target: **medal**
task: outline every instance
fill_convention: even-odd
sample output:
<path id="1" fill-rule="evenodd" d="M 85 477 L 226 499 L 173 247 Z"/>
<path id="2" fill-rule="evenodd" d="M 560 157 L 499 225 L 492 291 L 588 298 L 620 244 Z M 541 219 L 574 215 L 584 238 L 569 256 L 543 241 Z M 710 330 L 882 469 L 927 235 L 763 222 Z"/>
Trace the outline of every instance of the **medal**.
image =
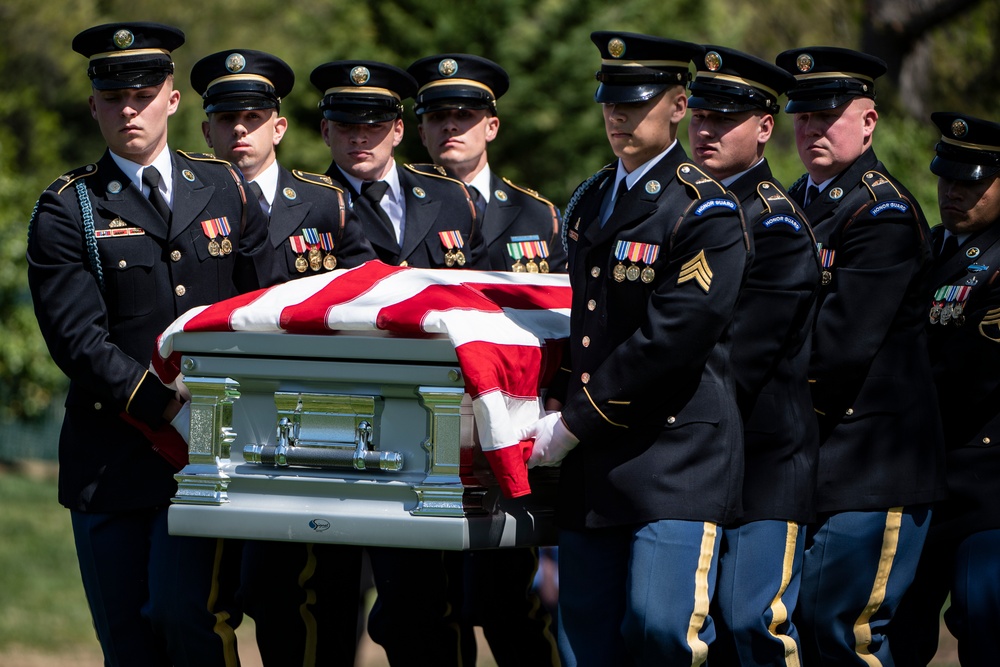
<path id="1" fill-rule="evenodd" d="M 817 246 L 820 262 L 823 269 L 821 276 L 821 281 L 822 285 L 828 285 L 832 280 L 832 272 L 829 270 L 833 265 L 835 257 L 835 251 L 831 249 L 824 249 L 821 242 Z"/>
<path id="2" fill-rule="evenodd" d="M 656 244 L 620 240 L 616 242 L 615 256 L 620 262 L 619 266 L 614 268 L 616 272 L 620 272 L 621 280 L 627 279 L 633 282 L 640 280 L 647 285 L 655 279 L 655 271 L 652 266 L 658 258 L 660 246 Z M 632 263 L 626 268 L 623 263 L 626 258 Z"/>
<path id="3" fill-rule="evenodd" d="M 528 273 L 535 274 L 539 273 L 539 266 L 535 263 L 536 249 L 534 243 L 529 241 L 522 244 L 526 257 L 527 255 L 528 261 L 526 267 Z"/>
<path id="4" fill-rule="evenodd" d="M 527 268 L 518 261 L 512 267 L 512 271 L 516 273 L 525 273 Z"/>
<path id="5" fill-rule="evenodd" d="M 318 247 L 319 241 L 319 236 L 316 228 L 302 228 L 302 237 L 308 245 L 308 252 L 307 254 L 309 266 L 312 271 L 319 271 L 322 265 L 322 255 Z"/>
<path id="6" fill-rule="evenodd" d="M 952 304 L 948 303 L 942 308 L 939 320 L 942 325 L 946 325 L 950 321 L 952 317 Z"/>
<path id="7" fill-rule="evenodd" d="M 298 235 L 289 237 L 289 242 L 292 249 L 297 255 L 294 265 L 295 263 L 296 272 L 303 273 L 308 269 L 309 265 L 307 260 L 302 256 L 308 251 L 308 247 L 302 236 Z"/>
<path id="8" fill-rule="evenodd" d="M 223 251 L 217 239 L 221 232 L 220 225 L 220 221 L 225 219 L 216 218 L 202 221 L 201 225 L 204 235 L 209 239 L 208 248 L 209 254 L 214 257 L 220 256 Z"/>
<path id="9" fill-rule="evenodd" d="M 320 244 L 323 250 L 327 253 L 323 258 L 322 265 L 325 270 L 333 270 L 337 266 L 337 261 L 333 253 L 334 247 L 333 234 L 330 232 L 320 233 L 319 238 Z"/>
<path id="10" fill-rule="evenodd" d="M 929 319 L 931 324 L 937 324 L 939 320 L 942 309 L 942 304 L 939 302 L 934 302 L 930 310 L 929 315 Z"/>
<path id="11" fill-rule="evenodd" d="M 445 263 L 447 267 L 460 266 L 464 266 L 466 262 L 466 258 L 461 249 L 465 246 L 460 232 L 456 230 L 438 232 L 442 245 L 446 248 L 445 259 Z"/>
<path id="12" fill-rule="evenodd" d="M 655 272 L 652 267 L 646 266 L 642 271 L 640 277 L 643 283 L 649 284 L 654 280 L 655 276 Z"/>
<path id="13" fill-rule="evenodd" d="M 223 238 L 220 244 L 220 250 L 223 255 L 231 254 L 233 250 L 233 246 L 231 240 L 228 238 L 231 231 L 230 226 L 226 217 L 217 218 L 216 220 L 219 232 Z"/>
<path id="14" fill-rule="evenodd" d="M 627 272 L 623 262 L 626 258 L 629 244 L 625 241 L 620 240 L 616 242 L 614 255 L 619 262 L 613 269 L 612 276 L 617 282 L 622 283 L 626 278 Z"/>
<path id="15" fill-rule="evenodd" d="M 633 282 L 639 279 L 640 275 L 640 270 L 637 265 L 633 264 L 627 268 L 626 273 L 626 277 L 628 280 Z"/>
<path id="16" fill-rule="evenodd" d="M 543 241 L 537 241 L 537 255 L 540 259 L 539 266 L 541 273 L 548 273 L 550 270 L 550 266 L 546 259 L 549 253 L 548 252 L 547 242 Z"/>
<path id="17" fill-rule="evenodd" d="M 623 264 L 621 262 L 613 268 L 612 275 L 615 280 L 620 283 L 625 281 L 626 275 L 626 270 Z"/>
<path id="18" fill-rule="evenodd" d="M 550 273 L 550 266 L 546 259 L 541 259 L 539 263 L 539 268 L 542 273 Z"/>
<path id="19" fill-rule="evenodd" d="M 208 250 L 210 254 L 214 257 L 220 256 L 222 252 L 220 244 L 213 238 L 208 245 Z"/>
<path id="20" fill-rule="evenodd" d="M 225 255 L 231 254 L 233 249 L 232 243 L 228 237 L 224 237 L 220 245 L 222 254 Z"/>

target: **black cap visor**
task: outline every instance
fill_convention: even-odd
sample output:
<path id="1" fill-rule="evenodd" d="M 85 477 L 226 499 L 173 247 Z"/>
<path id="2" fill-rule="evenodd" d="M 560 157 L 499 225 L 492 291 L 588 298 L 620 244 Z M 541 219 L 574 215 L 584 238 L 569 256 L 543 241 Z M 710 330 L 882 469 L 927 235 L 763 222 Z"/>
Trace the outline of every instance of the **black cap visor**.
<path id="1" fill-rule="evenodd" d="M 824 81 L 812 83 L 798 83 L 795 88 L 786 93 L 788 100 L 784 110 L 788 113 L 801 113 L 835 109 L 859 97 L 875 98 L 874 85 L 855 79 L 828 79 Z"/>
<path id="2" fill-rule="evenodd" d="M 275 92 L 274 87 L 263 81 L 250 82 L 244 80 L 223 82 L 210 87 L 204 95 L 204 110 L 208 113 L 262 109 L 278 108 L 280 101 Z"/>
<path id="3" fill-rule="evenodd" d="M 671 87 L 682 85 L 678 83 L 663 84 L 659 83 L 649 83 L 634 85 L 612 85 L 602 82 L 595 93 L 594 98 L 596 102 L 604 104 L 617 104 L 640 103 L 650 100 Z"/>
<path id="4" fill-rule="evenodd" d="M 159 86 L 174 70 L 174 65 L 168 56 L 152 56 L 144 55 L 139 57 L 127 57 L 105 58 L 92 62 L 87 72 L 93 87 L 97 90 L 134 89 Z"/>
<path id="5" fill-rule="evenodd" d="M 937 154 L 932 160 L 930 167 L 931 172 L 940 177 L 958 181 L 979 181 L 1000 174 L 1000 152 L 971 150 L 959 148 L 943 142 L 939 142 L 936 147 Z"/>
<path id="6" fill-rule="evenodd" d="M 352 124 L 371 124 L 389 122 L 401 117 L 402 111 L 402 105 L 400 101 L 393 98 L 369 96 L 350 96 L 342 94 L 325 96 L 321 104 L 324 119 L 331 121 Z"/>
<path id="7" fill-rule="evenodd" d="M 475 88 L 468 88 L 457 86 L 447 86 L 417 94 L 415 102 L 414 111 L 417 116 L 430 112 L 453 109 L 487 109 L 495 112 L 495 99 L 484 90 Z"/>

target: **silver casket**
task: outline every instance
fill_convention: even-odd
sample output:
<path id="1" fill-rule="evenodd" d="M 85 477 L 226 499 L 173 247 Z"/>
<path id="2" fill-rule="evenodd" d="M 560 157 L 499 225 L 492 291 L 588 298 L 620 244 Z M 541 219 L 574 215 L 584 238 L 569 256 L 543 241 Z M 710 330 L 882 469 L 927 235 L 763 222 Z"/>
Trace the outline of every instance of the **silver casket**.
<path id="1" fill-rule="evenodd" d="M 191 395 L 188 465 L 177 474 L 178 489 L 169 512 L 170 533 L 185 535 L 456 550 L 552 544 L 555 538 L 553 510 L 558 471 L 552 467 L 529 470 L 530 495 L 506 498 L 479 446 L 476 418 L 453 341 L 441 333 L 408 338 L 377 330 L 312 335 L 259 331 L 180 331 L 171 336 L 172 350 Z"/>

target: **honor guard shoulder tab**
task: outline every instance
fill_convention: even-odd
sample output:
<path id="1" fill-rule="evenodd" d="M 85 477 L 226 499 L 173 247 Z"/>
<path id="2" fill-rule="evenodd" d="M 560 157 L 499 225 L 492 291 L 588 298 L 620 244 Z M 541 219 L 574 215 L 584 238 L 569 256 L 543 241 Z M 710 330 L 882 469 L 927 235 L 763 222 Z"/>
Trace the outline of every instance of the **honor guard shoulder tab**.
<path id="1" fill-rule="evenodd" d="M 229 166 L 230 164 L 228 161 L 217 157 L 213 154 L 207 153 L 189 153 L 182 150 L 176 150 L 177 153 L 182 156 L 192 160 L 206 162 L 212 162 L 222 164 Z"/>
<path id="2" fill-rule="evenodd" d="M 874 201 L 885 201 L 902 199 L 903 195 L 887 177 L 879 172 L 873 170 L 865 173 L 862 181 L 871 193 Z"/>
<path id="3" fill-rule="evenodd" d="M 797 215 L 794 205 L 780 188 L 770 181 L 762 181 L 757 186 L 757 192 L 763 203 L 768 213 L 775 214 L 786 214 Z"/>
<path id="4" fill-rule="evenodd" d="M 549 206 L 554 206 L 554 204 L 540 195 L 537 191 L 516 185 L 508 179 L 502 176 L 502 181 L 512 188 L 529 196 Z"/>
<path id="5" fill-rule="evenodd" d="M 332 189 L 343 194 L 343 190 L 335 185 L 331 177 L 327 175 L 301 171 L 293 168 L 292 173 L 294 177 L 301 181 Z"/>
<path id="6" fill-rule="evenodd" d="M 419 164 L 404 164 L 404 167 L 410 171 L 417 174 L 439 178 L 457 183 L 465 187 L 463 182 L 455 178 L 451 177 L 443 166 L 425 163 Z"/>
<path id="7" fill-rule="evenodd" d="M 705 172 L 692 163 L 683 163 L 678 166 L 676 172 L 678 179 L 686 185 L 693 189 L 696 194 L 696 199 L 703 199 L 707 197 L 718 196 L 724 196 L 728 194 L 725 188 L 717 181 Z"/>
<path id="8" fill-rule="evenodd" d="M 97 164 L 92 163 L 70 171 L 60 176 L 50 185 L 50 189 L 55 190 L 58 195 L 68 186 L 77 180 L 97 173 L 98 169 Z"/>

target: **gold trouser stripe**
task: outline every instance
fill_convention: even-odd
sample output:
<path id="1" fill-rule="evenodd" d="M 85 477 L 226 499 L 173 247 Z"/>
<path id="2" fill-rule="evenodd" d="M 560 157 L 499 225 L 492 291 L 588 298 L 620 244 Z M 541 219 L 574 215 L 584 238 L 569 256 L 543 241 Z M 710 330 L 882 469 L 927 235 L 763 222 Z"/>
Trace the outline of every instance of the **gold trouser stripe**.
<path id="1" fill-rule="evenodd" d="M 703 534 L 695 583 L 694 607 L 689 622 L 687 639 L 692 655 L 691 667 L 698 667 L 706 662 L 708 655 L 708 645 L 699 637 L 699 633 L 704 625 L 709 612 L 710 597 L 708 580 L 713 558 L 717 532 L 717 525 L 706 521 L 703 525 Z"/>
<path id="2" fill-rule="evenodd" d="M 234 629 L 227 622 L 230 617 L 228 611 L 216 610 L 219 592 L 219 578 L 225 543 L 222 538 L 217 538 L 212 575 L 212 583 L 207 608 L 216 618 L 214 631 L 222 641 L 224 658 L 226 667 L 238 667 L 239 659 L 236 644 L 236 637 Z"/>
<path id="3" fill-rule="evenodd" d="M 786 522 L 786 540 L 783 561 L 780 587 L 770 605 L 772 620 L 768 629 L 770 634 L 780 641 L 784 647 L 785 663 L 786 667 L 800 667 L 800 661 L 797 645 L 793 638 L 786 634 L 778 634 L 777 627 L 788 621 L 788 611 L 782 599 L 786 591 L 791 579 L 799 530 L 798 524 L 791 522 Z"/>
<path id="4" fill-rule="evenodd" d="M 887 583 L 897 550 L 902 517 L 902 507 L 888 509 L 884 531 L 881 553 L 877 572 L 868 603 L 855 623 L 854 627 L 855 643 L 855 650 L 861 660 L 872 667 L 881 667 L 881 661 L 870 653 L 870 646 L 872 638 L 870 619 L 879 608 L 884 600 L 886 592 Z"/>
<path id="5" fill-rule="evenodd" d="M 316 559 L 313 543 L 306 543 L 307 554 L 306 561 L 298 577 L 298 585 L 305 594 L 305 598 L 299 609 L 299 614 L 303 621 L 305 629 L 305 644 L 303 648 L 303 667 L 314 667 L 316 663 L 316 658 L 318 638 L 317 622 L 310 608 L 316 604 L 317 598 L 315 589 L 307 588 L 306 584 L 314 575 L 316 568 Z"/>

